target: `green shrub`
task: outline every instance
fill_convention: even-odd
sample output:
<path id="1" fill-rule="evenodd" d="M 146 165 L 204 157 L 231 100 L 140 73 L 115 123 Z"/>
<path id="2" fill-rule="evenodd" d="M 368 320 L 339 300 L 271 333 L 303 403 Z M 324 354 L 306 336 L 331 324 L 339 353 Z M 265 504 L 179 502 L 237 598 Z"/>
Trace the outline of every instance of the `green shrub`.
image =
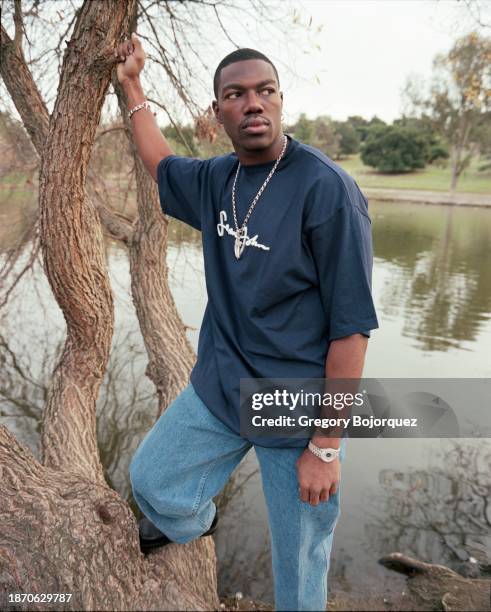
<path id="1" fill-rule="evenodd" d="M 376 126 L 368 129 L 366 140 L 361 146 L 361 158 L 364 164 L 375 168 L 383 173 L 398 173 L 409 172 L 419 169 L 424 168 L 429 158 L 429 148 L 427 140 L 421 132 L 412 128 L 396 126 Z"/>
<path id="2" fill-rule="evenodd" d="M 438 142 L 430 146 L 428 162 L 433 163 L 438 160 L 448 160 L 449 156 L 448 148 L 442 143 Z"/>

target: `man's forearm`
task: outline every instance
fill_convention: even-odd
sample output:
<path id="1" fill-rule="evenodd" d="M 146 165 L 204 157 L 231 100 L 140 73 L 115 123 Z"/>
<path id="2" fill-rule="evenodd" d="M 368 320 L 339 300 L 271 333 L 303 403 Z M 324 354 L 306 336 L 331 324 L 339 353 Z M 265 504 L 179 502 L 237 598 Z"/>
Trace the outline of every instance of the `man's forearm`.
<path id="1" fill-rule="evenodd" d="M 368 343 L 368 338 L 362 334 L 357 333 L 340 339 L 331 341 L 326 360 L 326 378 L 332 378 L 357 379 L 361 378 L 363 370 L 366 350 Z"/>
<path id="2" fill-rule="evenodd" d="M 369 339 L 361 334 L 355 334 L 331 342 L 326 360 L 325 375 L 326 379 L 360 379 L 362 375 L 366 350 Z M 341 437 L 313 436 L 312 440 L 314 444 L 320 447 L 324 447 L 339 448 L 341 441 Z M 342 434 L 342 428 L 339 428 L 339 433 Z"/>
<path id="3" fill-rule="evenodd" d="M 153 114 L 149 110 L 144 108 L 134 113 L 130 121 L 134 140 L 138 153 L 143 163 L 154 179 L 157 180 L 157 167 L 162 158 L 172 154 L 173 152 L 160 130 Z M 125 79 L 121 84 L 127 98 L 128 110 L 145 101 L 145 98 L 139 77 Z"/>

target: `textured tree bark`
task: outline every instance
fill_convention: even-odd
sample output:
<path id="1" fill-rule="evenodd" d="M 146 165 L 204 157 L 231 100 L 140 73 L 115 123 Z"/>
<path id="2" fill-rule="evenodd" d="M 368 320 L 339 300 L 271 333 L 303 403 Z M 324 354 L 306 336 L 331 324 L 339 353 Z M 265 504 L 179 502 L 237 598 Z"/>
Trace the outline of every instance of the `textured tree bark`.
<path id="1" fill-rule="evenodd" d="M 212 610 L 217 607 L 215 570 L 203 554 L 204 548 L 212 545 L 207 538 L 183 546 L 171 545 L 145 559 L 139 550 L 136 521 L 129 507 L 116 492 L 76 473 L 42 466 L 25 447 L 21 446 L 5 427 L 0 427 L 0 474 L 2 494 L 0 500 L 0 610 Z M 40 602 L 39 595 L 45 593 L 68 594 L 64 601 Z M 37 601 L 14 602 L 15 593 L 30 593 L 38 597 Z"/>
<path id="2" fill-rule="evenodd" d="M 131 139 L 130 144 L 135 163 L 136 171 L 138 218 L 129 247 L 132 295 L 149 358 L 149 362 L 146 373 L 156 385 L 161 411 L 172 401 L 188 379 L 195 357 L 185 333 L 185 327 L 180 318 L 168 284 L 168 270 L 166 261 L 167 233 L 168 222 L 161 211 L 156 184 L 144 166 Z M 119 105 L 125 125 L 129 128 L 128 111 L 124 94 L 115 76 L 113 76 L 113 85 L 118 97 Z M 126 134 L 132 133 L 128 128 Z"/>
<path id="3" fill-rule="evenodd" d="M 86 1 L 80 9 L 71 41 L 65 53 L 56 104 L 48 125 L 47 111 L 27 68 L 17 80 L 8 67 L 16 63 L 21 71 L 26 65 L 14 44 L 7 66 L 6 85 L 30 128 L 31 137 L 41 155 L 39 212 L 44 264 L 49 281 L 67 324 L 67 337 L 63 353 L 55 369 L 44 415 L 42 438 L 42 466 L 4 427 L 0 427 L 0 609 L 46 610 L 47 604 L 38 600 L 9 601 L 9 593 L 73 593 L 70 601 L 49 602 L 49 610 L 212 610 L 218 606 L 213 538 L 204 538 L 184 546 L 171 545 L 144 558 L 139 550 L 137 524 L 127 504 L 105 483 L 96 442 L 95 402 L 108 359 L 113 330 L 113 306 L 106 266 L 102 233 L 97 209 L 85 195 L 87 166 L 114 60 L 111 52 L 117 42 L 128 35 L 128 26 L 136 0 L 118 0 L 110 3 Z M 166 223 L 159 207 L 154 184 L 140 175 L 138 202 L 141 219 L 136 230 L 125 225 L 123 235 L 130 247 L 135 301 L 139 317 L 151 317 L 141 325 L 150 357 L 149 374 L 156 383 L 162 410 L 185 383 L 194 358 L 168 288 L 165 263 Z M 2 27 L 2 53 L 9 40 Z M 113 226 L 118 223 L 106 209 L 105 216 Z"/>
<path id="4" fill-rule="evenodd" d="M 95 207 L 85 199 L 84 191 L 90 154 L 111 74 L 110 49 L 128 28 L 129 12 L 134 4 L 133 0 L 127 3 L 85 2 L 79 13 L 73 34 L 65 50 L 58 92 L 41 158 L 39 197 L 40 230 L 44 269 L 67 324 L 67 339 L 60 361 L 55 369 L 44 413 L 42 433 L 43 465 L 57 469 L 69 469 L 103 484 L 104 480 L 96 443 L 95 403 L 109 355 L 114 319 L 112 295 L 107 272 L 102 232 Z"/>

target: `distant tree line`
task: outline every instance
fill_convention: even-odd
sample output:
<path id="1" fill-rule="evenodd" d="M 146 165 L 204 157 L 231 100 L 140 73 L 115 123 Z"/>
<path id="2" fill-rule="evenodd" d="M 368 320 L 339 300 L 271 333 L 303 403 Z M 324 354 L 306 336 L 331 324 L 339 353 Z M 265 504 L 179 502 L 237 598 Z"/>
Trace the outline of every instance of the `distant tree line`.
<path id="1" fill-rule="evenodd" d="M 363 163 L 386 173 L 410 172 L 420 168 L 424 168 L 426 164 L 449 158 L 448 148 L 435 130 L 427 117 L 419 118 L 403 117 L 394 121 L 391 126 L 376 116 L 369 120 L 359 116 L 349 116 L 346 121 L 333 121 L 327 115 L 310 120 L 302 113 L 296 123 L 287 128 L 300 141 L 318 148 L 334 159 L 339 160 L 355 154 L 360 154 Z"/>

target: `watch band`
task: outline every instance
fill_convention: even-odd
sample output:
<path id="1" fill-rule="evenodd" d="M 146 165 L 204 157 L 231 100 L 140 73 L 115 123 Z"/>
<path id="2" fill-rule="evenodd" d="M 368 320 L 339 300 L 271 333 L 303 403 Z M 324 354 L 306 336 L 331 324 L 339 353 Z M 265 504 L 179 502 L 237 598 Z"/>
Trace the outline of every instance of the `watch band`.
<path id="1" fill-rule="evenodd" d="M 322 448 L 315 445 L 310 440 L 308 446 L 308 447 L 311 452 L 316 456 L 323 461 L 327 463 L 331 462 L 338 458 L 340 453 L 340 449 L 328 448 Z"/>

